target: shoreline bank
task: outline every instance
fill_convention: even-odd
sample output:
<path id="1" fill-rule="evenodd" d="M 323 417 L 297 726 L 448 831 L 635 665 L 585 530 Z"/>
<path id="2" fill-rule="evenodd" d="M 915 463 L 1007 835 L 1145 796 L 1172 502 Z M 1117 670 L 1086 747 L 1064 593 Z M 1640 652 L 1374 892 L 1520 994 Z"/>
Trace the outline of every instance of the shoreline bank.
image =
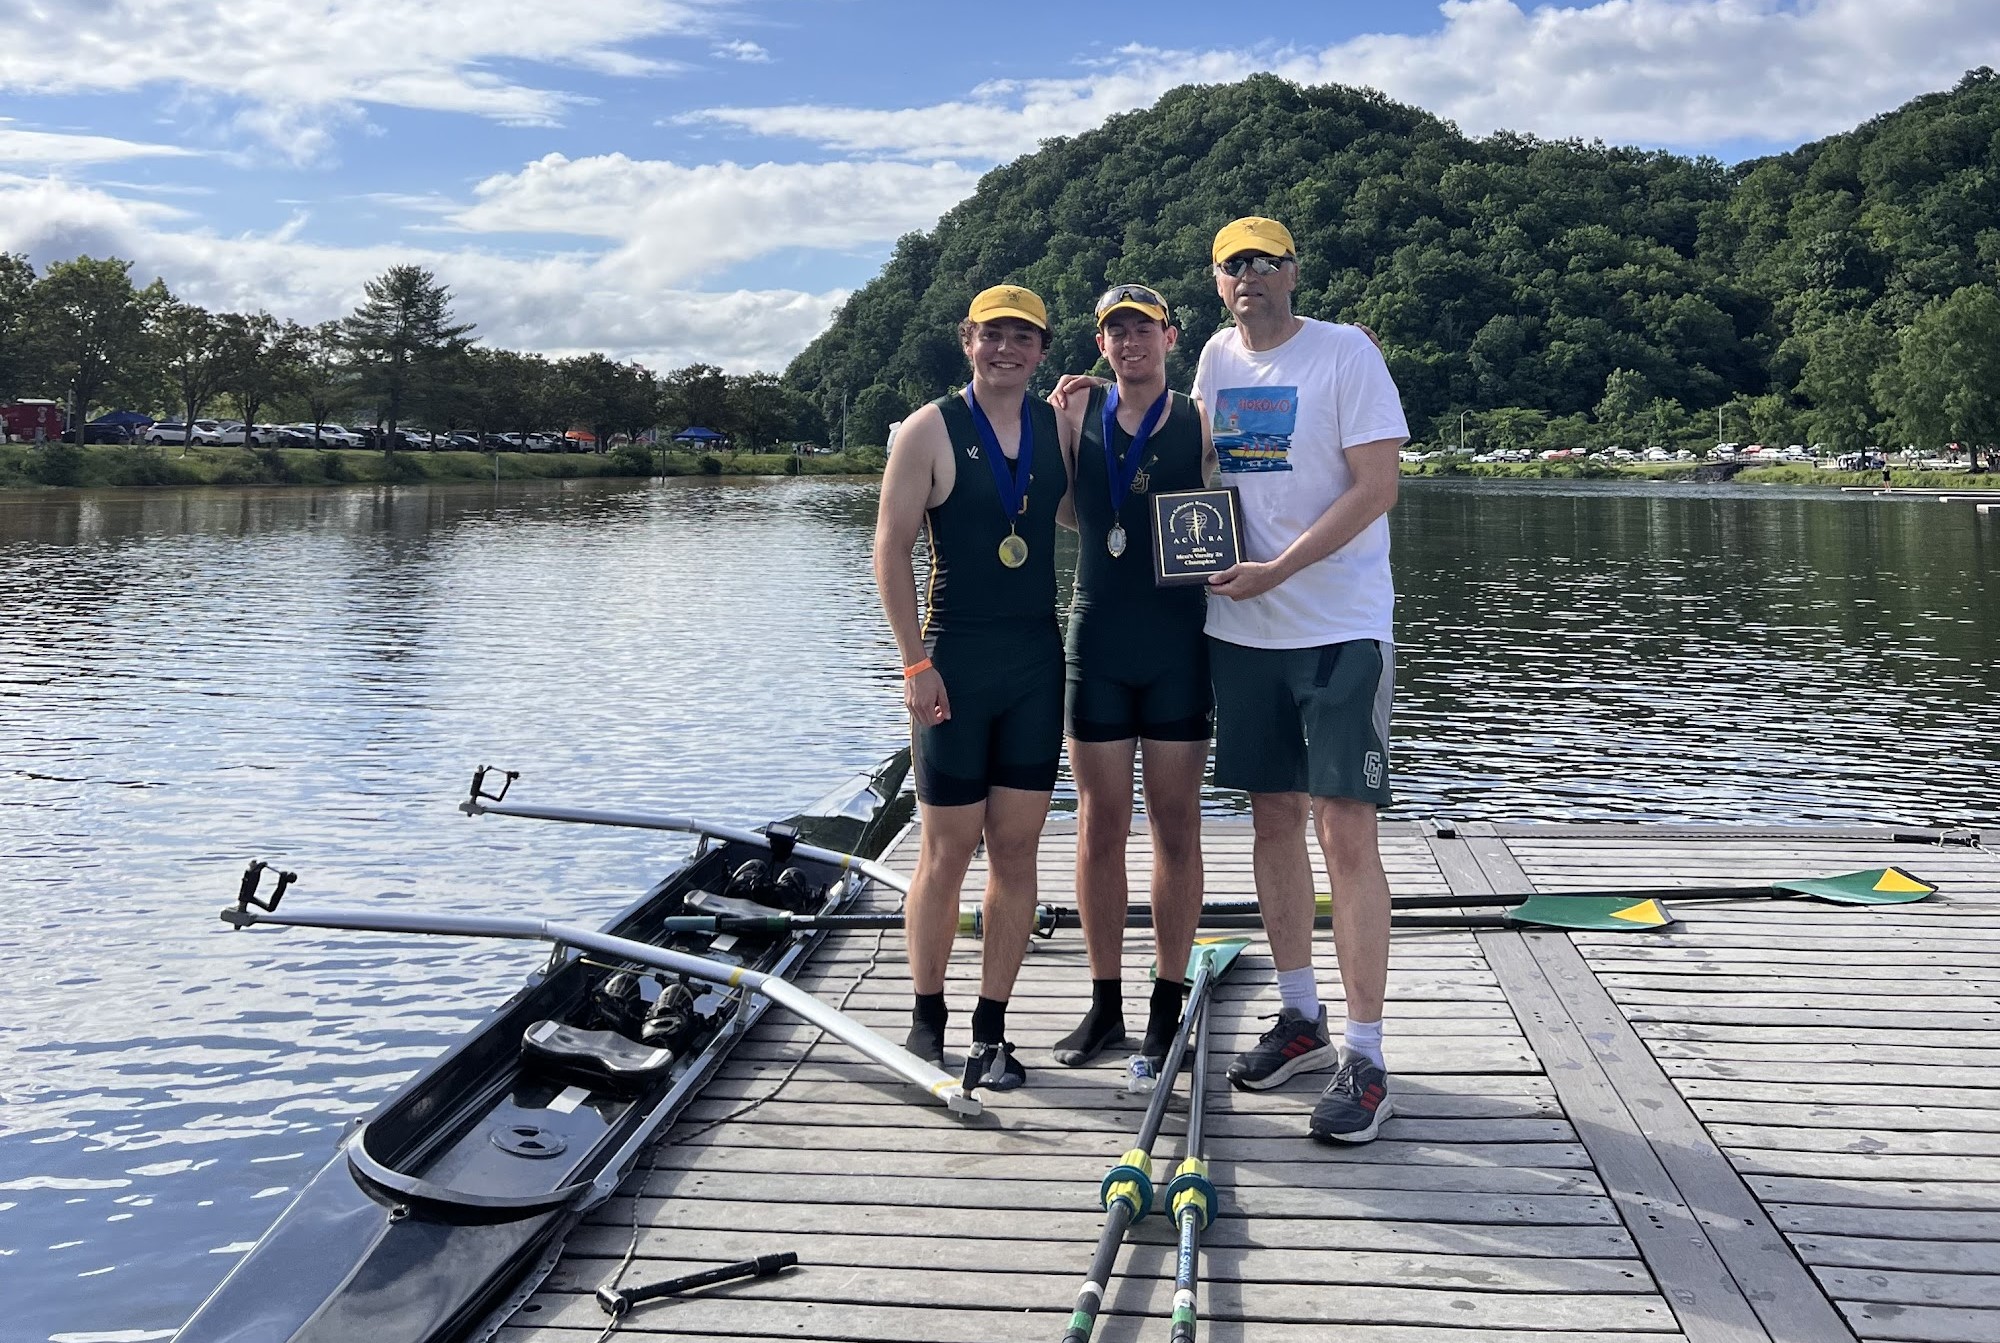
<path id="1" fill-rule="evenodd" d="M 252 485 L 402 484 L 609 477 L 879 475 L 887 458 L 879 448 L 802 457 L 786 453 L 700 454 L 621 449 L 608 453 L 377 452 L 347 449 L 254 449 L 194 446 L 186 450 L 125 445 L 0 444 L 0 493 L 56 488 L 175 488 Z"/>
<path id="2" fill-rule="evenodd" d="M 625 448 L 606 454 L 582 453 L 547 454 L 413 451 L 393 453 L 331 449 L 155 448 L 124 445 L 0 444 L 0 494 L 55 488 L 162 488 L 360 484 L 422 484 L 504 480 L 675 477 L 879 476 L 887 457 L 880 447 L 803 457 L 785 453 L 663 454 Z M 1531 463 L 1403 463 L 1401 473 L 1410 479 L 1501 480 L 1648 480 L 1682 483 L 1694 476 L 1698 463 L 1610 465 L 1535 462 Z M 1828 487 L 1884 485 L 1881 472 L 1826 471 L 1807 464 L 1777 464 L 1747 468 L 1733 476 L 1732 483 Z M 1945 491 L 2000 487 L 2000 475 L 1899 468 L 1887 483 L 1897 488 Z"/>

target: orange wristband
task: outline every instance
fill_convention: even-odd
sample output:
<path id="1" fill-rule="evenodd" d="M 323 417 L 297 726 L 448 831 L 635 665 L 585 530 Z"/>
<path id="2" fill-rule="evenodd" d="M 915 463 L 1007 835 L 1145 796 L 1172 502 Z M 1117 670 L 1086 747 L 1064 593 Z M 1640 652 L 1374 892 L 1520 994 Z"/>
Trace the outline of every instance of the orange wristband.
<path id="1" fill-rule="evenodd" d="M 902 674 L 905 679 L 911 679 L 927 670 L 931 670 L 933 665 L 931 658 L 927 657 L 918 662 L 904 668 Z"/>

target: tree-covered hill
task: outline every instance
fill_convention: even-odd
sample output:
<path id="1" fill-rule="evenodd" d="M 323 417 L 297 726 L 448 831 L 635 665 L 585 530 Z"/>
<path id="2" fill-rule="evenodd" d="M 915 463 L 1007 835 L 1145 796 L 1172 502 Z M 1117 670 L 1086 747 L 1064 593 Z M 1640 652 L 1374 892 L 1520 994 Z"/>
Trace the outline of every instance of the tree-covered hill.
<path id="1" fill-rule="evenodd" d="M 833 417 L 847 395 L 857 441 L 877 441 L 887 423 L 965 376 L 953 328 L 972 294 L 1002 280 L 1028 284 L 1049 300 L 1056 344 L 1041 379 L 1093 364 L 1091 302 L 1107 283 L 1134 279 L 1158 286 L 1174 304 L 1183 335 L 1172 376 L 1184 387 L 1201 344 L 1224 319 L 1207 266 L 1211 234 L 1227 219 L 1256 212 L 1287 221 L 1302 248 L 1299 312 L 1371 325 L 1381 336 L 1419 436 L 1453 438 L 1461 410 L 1492 445 L 1637 436 L 1660 442 L 1716 429 L 1742 440 L 2000 439 L 2000 78 L 1981 68 L 1956 87 L 1789 154 L 1728 167 L 1711 159 L 1502 133 L 1476 140 L 1422 110 L 1344 86 L 1301 88 L 1270 76 L 1170 92 L 1155 105 L 997 168 L 928 234 L 911 234 L 785 375 Z"/>

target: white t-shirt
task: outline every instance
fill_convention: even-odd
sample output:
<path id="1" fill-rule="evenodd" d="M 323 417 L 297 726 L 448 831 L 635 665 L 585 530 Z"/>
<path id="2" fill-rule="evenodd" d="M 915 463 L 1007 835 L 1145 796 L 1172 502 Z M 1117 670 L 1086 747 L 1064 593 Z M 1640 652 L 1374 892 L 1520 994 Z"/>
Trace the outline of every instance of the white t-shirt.
<path id="1" fill-rule="evenodd" d="M 1218 331 L 1201 351 L 1193 393 L 1209 417 L 1224 483 L 1239 490 L 1246 560 L 1272 561 L 1316 521 L 1352 484 L 1344 450 L 1360 444 L 1409 438 L 1397 388 L 1376 345 L 1359 328 L 1306 318 L 1302 329 L 1272 351 L 1248 351 L 1234 326 Z M 1206 633 L 1234 644 L 1266 648 L 1310 647 L 1363 638 L 1391 642 L 1394 600 L 1387 517 L 1380 517 L 1342 547 L 1260 596 L 1239 601 L 1210 595 Z"/>

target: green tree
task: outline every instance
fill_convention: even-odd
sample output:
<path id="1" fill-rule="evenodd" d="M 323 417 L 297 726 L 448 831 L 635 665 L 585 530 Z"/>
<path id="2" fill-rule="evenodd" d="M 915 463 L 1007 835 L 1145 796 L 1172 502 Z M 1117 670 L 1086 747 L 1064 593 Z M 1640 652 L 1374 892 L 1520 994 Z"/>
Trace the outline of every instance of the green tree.
<path id="1" fill-rule="evenodd" d="M 659 418 L 662 423 L 676 430 L 694 427 L 706 427 L 728 432 L 728 382 L 719 367 L 697 362 L 666 374 L 659 382 Z"/>
<path id="2" fill-rule="evenodd" d="M 168 301 L 155 309 L 148 324 L 148 334 L 161 375 L 171 388 L 184 424 L 188 426 L 182 445 L 191 440 L 193 424 L 223 387 L 232 353 L 223 323 L 204 308 L 179 301 Z"/>
<path id="3" fill-rule="evenodd" d="M 1651 404 L 1651 391 L 1644 376 L 1632 369 L 1617 368 L 1607 378 L 1603 393 L 1596 406 L 1596 417 L 1605 432 L 1622 442 L 1632 438 L 1640 423 L 1642 414 Z"/>
<path id="4" fill-rule="evenodd" d="M 299 345 L 305 330 L 294 323 L 281 324 L 268 313 L 260 311 L 248 314 L 226 313 L 219 317 L 223 355 L 221 379 L 223 389 L 232 396 L 245 426 L 245 446 L 250 447 L 261 412 L 274 400 L 294 390 L 299 382 Z"/>
<path id="5" fill-rule="evenodd" d="M 895 389 L 878 383 L 866 387 L 854 399 L 850 408 L 847 436 L 853 446 L 875 446 L 887 443 L 889 425 L 903 420 L 915 408 L 908 404 L 907 398 Z"/>
<path id="6" fill-rule="evenodd" d="M 1812 409 L 1807 419 L 1813 439 L 1845 449 L 1857 449 L 1872 443 L 1881 414 L 1873 385 L 1876 374 L 1895 357 L 1895 335 L 1866 314 L 1850 313 L 1836 317 L 1801 338 L 1807 354 L 1796 390 Z"/>
<path id="7" fill-rule="evenodd" d="M 113 258 L 82 257 L 52 264 L 28 294 L 32 339 L 40 365 L 67 400 L 72 437 L 80 438 L 81 425 L 107 389 L 144 380 L 148 307 L 156 296 L 164 301 L 164 286 L 142 293 L 131 284 L 129 262 Z"/>
<path id="8" fill-rule="evenodd" d="M 637 364 L 619 363 L 598 352 L 558 362 L 558 373 L 568 387 L 577 414 L 590 429 L 598 452 L 608 451 L 609 439 L 617 432 L 641 432 L 650 426 L 659 395 L 652 374 Z"/>
<path id="9" fill-rule="evenodd" d="M 1929 306 L 1901 336 L 1898 359 L 1883 369 L 1876 386 L 1904 440 L 1928 447 L 1956 441 L 1982 448 L 2000 444 L 2000 294 L 1986 284 L 1965 287 Z"/>
<path id="10" fill-rule="evenodd" d="M 296 338 L 296 378 L 294 390 L 314 427 L 316 444 L 324 426 L 352 405 L 356 387 L 356 375 L 339 321 L 326 321 L 300 331 Z"/>
<path id="11" fill-rule="evenodd" d="M 393 266 L 364 287 L 365 299 L 343 322 L 342 329 L 364 393 L 378 399 L 377 417 L 386 424 L 385 451 L 393 451 L 396 430 L 404 415 L 434 387 L 442 366 L 459 355 L 473 326 L 452 321 L 450 292 L 430 271 L 415 265 Z"/>
<path id="12" fill-rule="evenodd" d="M 0 252 L 0 400 L 10 400 L 25 394 L 31 387 L 32 366 L 28 342 L 32 330 L 30 299 L 36 276 L 34 269 L 24 254 Z"/>
<path id="13" fill-rule="evenodd" d="M 477 391 L 481 429 L 517 434 L 524 442 L 529 434 L 553 424 L 553 371 L 548 360 L 538 354 L 474 347 L 470 353 L 473 382 Z"/>

